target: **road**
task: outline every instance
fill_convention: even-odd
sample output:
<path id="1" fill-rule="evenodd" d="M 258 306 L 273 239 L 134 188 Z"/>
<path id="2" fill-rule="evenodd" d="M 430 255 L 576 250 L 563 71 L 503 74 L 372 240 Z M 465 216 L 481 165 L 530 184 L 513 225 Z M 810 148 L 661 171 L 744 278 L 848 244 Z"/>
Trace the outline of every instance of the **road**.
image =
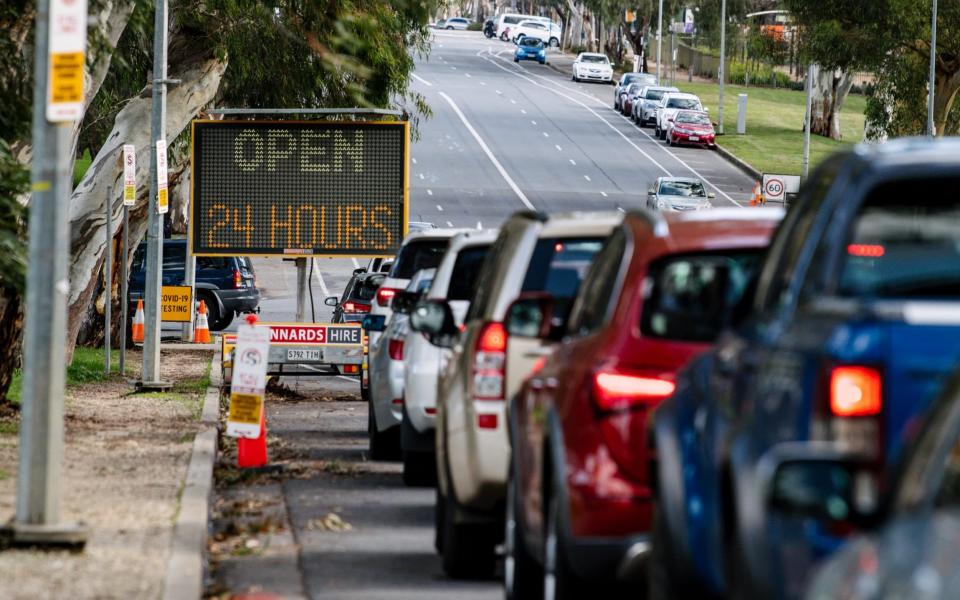
<path id="1" fill-rule="evenodd" d="M 437 32 L 430 58 L 417 60 L 412 86 L 432 106 L 433 116 L 419 122 L 419 138 L 411 146 L 411 219 L 436 223 L 440 227 L 496 228 L 511 212 L 526 208 L 549 212 L 583 210 L 629 210 L 643 205 L 649 183 L 661 175 L 700 176 L 716 194 L 716 206 L 744 204 L 754 183 L 714 152 L 698 149 L 671 149 L 612 110 L 612 85 L 572 83 L 564 74 L 534 63 L 513 64 L 511 44 L 487 40 L 476 32 Z M 282 507 L 292 535 L 285 564 L 275 556 L 228 559 L 218 571 L 219 583 L 237 592 L 256 586 L 291 597 L 363 599 L 492 598 L 502 596 L 499 582 L 453 582 L 443 578 L 433 546 L 433 490 L 404 488 L 397 463 L 377 463 L 366 460 L 366 408 L 356 394 L 356 384 L 342 377 L 315 384 L 296 384 L 306 399 L 270 403 L 270 433 L 280 446 L 302 460 L 319 461 L 328 468 L 311 476 L 286 479 L 272 490 L 283 496 Z M 259 285 L 264 291 L 262 318 L 270 322 L 294 319 L 296 275 L 292 262 L 255 259 Z M 350 259 L 318 259 L 311 279 L 317 321 L 329 319 L 330 309 L 322 304 L 324 295 L 338 295 L 358 262 Z M 352 526 L 350 532 L 317 529 L 316 521 L 333 512 Z M 300 580 L 292 583 L 286 574 L 299 572 Z"/>

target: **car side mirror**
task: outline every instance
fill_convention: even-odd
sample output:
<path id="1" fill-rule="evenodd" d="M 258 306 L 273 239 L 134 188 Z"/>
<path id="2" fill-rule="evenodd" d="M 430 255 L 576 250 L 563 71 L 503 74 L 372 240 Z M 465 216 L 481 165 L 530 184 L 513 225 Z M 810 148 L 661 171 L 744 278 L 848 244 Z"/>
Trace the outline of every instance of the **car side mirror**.
<path id="1" fill-rule="evenodd" d="M 674 118 L 668 118 L 667 121 L 672 123 L 673 121 L 674 123 Z"/>
<path id="2" fill-rule="evenodd" d="M 383 332 L 386 328 L 386 315 L 371 315 L 369 314 L 364 316 L 361 322 L 361 325 L 363 329 L 369 332 Z"/>
<path id="3" fill-rule="evenodd" d="M 360 267 L 355 269 L 351 272 L 355 275 L 364 273 L 368 270 L 364 267 Z"/>
<path id="4" fill-rule="evenodd" d="M 553 339 L 557 337 L 557 329 L 564 325 L 562 318 L 558 318 L 555 299 L 552 295 L 545 293 L 525 293 L 520 296 L 508 307 L 506 315 L 506 328 L 509 336 L 516 337 L 546 339 Z"/>
<path id="5" fill-rule="evenodd" d="M 324 301 L 325 305 L 333 307 L 335 307 L 339 304 L 339 300 L 336 296 L 332 296 L 331 297 L 327 297 Z"/>
<path id="6" fill-rule="evenodd" d="M 391 309 L 395 312 L 401 314 L 409 314 L 413 309 L 419 299 L 419 295 L 417 293 L 408 291 L 398 291 L 391 301 Z"/>
<path id="7" fill-rule="evenodd" d="M 708 192 L 707 197 L 712 199 L 717 197 L 715 193 L 709 193 Z"/>
<path id="8" fill-rule="evenodd" d="M 647 192 L 648 196 L 653 196 L 656 194 L 655 190 L 651 188 Z"/>
<path id="9" fill-rule="evenodd" d="M 452 310 L 447 302 L 440 300 L 427 300 L 419 302 L 410 314 L 410 329 L 424 334 L 433 345 L 443 348 L 452 348 L 460 338 L 460 330 L 457 326 Z"/>

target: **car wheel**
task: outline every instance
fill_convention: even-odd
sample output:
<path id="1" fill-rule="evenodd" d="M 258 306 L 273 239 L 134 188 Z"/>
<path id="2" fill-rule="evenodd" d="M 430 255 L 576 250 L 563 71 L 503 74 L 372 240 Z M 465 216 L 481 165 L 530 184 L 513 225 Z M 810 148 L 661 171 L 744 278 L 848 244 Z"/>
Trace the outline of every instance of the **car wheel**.
<path id="1" fill-rule="evenodd" d="M 654 136 L 658 138 L 659 138 L 660 134 L 660 130 L 658 124 L 655 124 L 654 129 Z"/>
<path id="2" fill-rule="evenodd" d="M 435 457 L 433 453 L 421 452 L 403 451 L 402 455 L 403 469 L 403 481 L 406 486 L 411 487 L 431 487 L 435 485 L 437 481 L 435 461 Z"/>
<path id="3" fill-rule="evenodd" d="M 444 506 L 442 544 L 442 568 L 448 576 L 457 579 L 486 579 L 493 576 L 496 564 L 495 548 L 496 538 L 488 524 L 456 523 L 456 515 L 458 508 L 452 493 L 444 497 Z"/>
<path id="4" fill-rule="evenodd" d="M 570 600 L 588 596 L 581 580 L 571 571 L 560 536 L 559 513 L 559 499 L 552 494 L 549 500 L 545 526 L 543 596 L 543 600 Z"/>
<path id="5" fill-rule="evenodd" d="M 660 132 L 660 139 L 662 140 L 666 140 L 667 133 L 666 130 L 661 129 Z"/>
<path id="6" fill-rule="evenodd" d="M 674 145 L 673 138 L 672 134 L 668 134 L 667 137 L 666 141 L 668 146 L 672 146 Z"/>
<path id="7" fill-rule="evenodd" d="M 669 532 L 665 521 L 655 508 L 651 532 L 651 551 L 647 565 L 647 579 L 648 587 L 647 600 L 673 600 L 677 598 L 692 598 L 711 599 L 715 596 L 700 585 L 696 575 L 677 573 L 678 562 L 674 556 Z M 656 506 L 663 506 L 661 499 L 657 498 Z"/>
<path id="8" fill-rule="evenodd" d="M 378 431 L 372 401 L 368 401 L 368 432 L 370 455 L 372 460 L 394 460 L 398 455 L 400 450 L 399 443 L 399 428 L 392 428 L 384 432 Z"/>
<path id="9" fill-rule="evenodd" d="M 520 500 L 516 487 L 515 471 L 512 466 L 508 479 L 507 488 L 504 547 L 505 552 L 504 565 L 504 588 L 506 600 L 522 600 L 530 598 L 541 598 L 543 594 L 543 569 L 529 553 L 517 514 L 520 507 Z"/>
<path id="10" fill-rule="evenodd" d="M 549 42 L 549 46 L 555 48 L 559 47 L 560 43 L 557 37 L 552 37 Z"/>
<path id="11" fill-rule="evenodd" d="M 575 82 L 579 81 L 578 80 L 575 71 L 572 75 L 571 80 Z"/>
<path id="12" fill-rule="evenodd" d="M 442 540 L 443 540 L 445 505 L 445 498 L 438 485 L 435 495 L 434 518 L 434 546 L 435 550 L 438 554 L 442 554 L 443 550 Z"/>
<path id="13" fill-rule="evenodd" d="M 499 35 L 501 41 L 508 41 L 508 35 L 507 37 L 506 33 L 501 33 L 500 37 Z"/>
<path id="14" fill-rule="evenodd" d="M 225 310 L 222 312 L 213 294 L 208 292 L 198 294 L 199 298 L 204 301 L 207 309 L 208 325 L 210 331 L 221 331 L 225 329 L 232 323 L 234 316 L 233 312 Z"/>
<path id="15" fill-rule="evenodd" d="M 451 26 L 447 26 L 446 29 L 448 30 L 452 30 L 455 29 Z"/>
<path id="16" fill-rule="evenodd" d="M 520 63 L 519 58 L 515 57 L 514 60 L 515 63 Z"/>

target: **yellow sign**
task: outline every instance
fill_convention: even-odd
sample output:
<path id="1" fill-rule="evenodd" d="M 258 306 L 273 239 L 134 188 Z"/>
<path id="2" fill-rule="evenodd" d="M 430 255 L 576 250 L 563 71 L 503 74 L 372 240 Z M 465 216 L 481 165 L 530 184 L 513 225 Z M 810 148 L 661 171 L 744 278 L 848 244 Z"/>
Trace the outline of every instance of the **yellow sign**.
<path id="1" fill-rule="evenodd" d="M 232 366 L 232 358 L 231 354 L 236 344 L 236 334 L 225 334 L 221 336 L 221 358 L 223 367 L 228 367 Z"/>
<path id="2" fill-rule="evenodd" d="M 47 51 L 48 63 L 46 115 L 48 121 L 56 123 L 76 121 L 83 117 L 85 56 L 87 28 L 87 0 L 51 0 L 48 7 L 49 19 L 48 47 Z"/>
<path id="3" fill-rule="evenodd" d="M 169 203 L 168 200 L 168 189 L 165 187 L 158 190 L 158 212 L 162 214 L 168 212 Z"/>
<path id="4" fill-rule="evenodd" d="M 51 64 L 50 101 L 54 103 L 74 103 L 83 101 L 84 64 L 86 55 L 82 52 L 51 54 Z"/>
<path id="5" fill-rule="evenodd" d="M 636 14 L 634 11 L 630 10 L 626 10 L 625 12 L 625 16 L 624 21 L 627 23 L 632 23 L 636 21 Z"/>
<path id="6" fill-rule="evenodd" d="M 187 322 L 191 321 L 193 307 L 192 296 L 192 288 L 189 286 L 162 286 L 161 297 L 161 320 L 171 322 Z"/>
<path id="7" fill-rule="evenodd" d="M 261 420 L 261 416 L 263 405 L 263 395 L 239 393 L 233 392 L 230 397 L 230 404 L 228 421 L 232 422 L 259 426 Z"/>

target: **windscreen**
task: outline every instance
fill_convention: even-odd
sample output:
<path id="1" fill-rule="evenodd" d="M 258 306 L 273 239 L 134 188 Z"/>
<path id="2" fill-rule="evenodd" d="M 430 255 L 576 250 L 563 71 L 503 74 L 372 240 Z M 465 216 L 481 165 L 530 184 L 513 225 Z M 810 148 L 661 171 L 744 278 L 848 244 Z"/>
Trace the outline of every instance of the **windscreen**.
<path id="1" fill-rule="evenodd" d="M 678 341 L 707 343 L 714 341 L 729 319 L 748 286 L 760 262 L 761 249 L 742 251 L 674 256 L 663 259 L 651 265 L 645 284 L 648 288 L 641 315 L 641 331 L 644 336 Z"/>
<path id="2" fill-rule="evenodd" d="M 960 296 L 960 197 L 957 193 L 960 178 L 922 179 L 886 184 L 876 190 L 861 209 L 855 221 L 851 237 L 845 249 L 839 291 L 842 296 L 865 298 L 954 299 Z"/>
<path id="3" fill-rule="evenodd" d="M 163 269 L 183 269 L 185 265 L 186 253 L 186 244 L 165 244 L 163 250 Z"/>
<path id="4" fill-rule="evenodd" d="M 580 284 L 596 253 L 602 245 L 603 238 L 547 238 L 538 241 L 531 259 L 522 288 L 522 292 L 546 292 L 558 299 L 572 299 L 576 294 Z"/>
<path id="5" fill-rule="evenodd" d="M 448 246 L 448 239 L 426 240 L 412 241 L 404 246 L 400 251 L 389 276 L 394 278 L 405 279 L 411 279 L 416 272 L 423 269 L 434 268 L 438 266 Z"/>
<path id="6" fill-rule="evenodd" d="M 530 36 L 520 39 L 519 45 L 523 46 L 536 47 L 542 44 L 541 40 L 537 38 L 529 37 Z"/>
<path id="7" fill-rule="evenodd" d="M 679 113 L 675 120 L 676 123 L 686 123 L 700 125 L 710 125 L 711 123 L 710 119 L 706 115 L 695 113 Z"/>
<path id="8" fill-rule="evenodd" d="M 659 195 L 664 196 L 701 197 L 707 197 L 705 189 L 702 183 L 698 181 L 668 181 L 661 182 L 659 190 Z"/>
<path id="9" fill-rule="evenodd" d="M 587 55 L 581 58 L 581 62 L 590 63 L 596 63 L 607 64 L 609 60 L 604 56 Z"/>
<path id="10" fill-rule="evenodd" d="M 447 300 L 472 300 L 474 295 L 481 267 L 491 246 L 476 246 L 461 249 L 457 255 L 447 293 Z"/>

